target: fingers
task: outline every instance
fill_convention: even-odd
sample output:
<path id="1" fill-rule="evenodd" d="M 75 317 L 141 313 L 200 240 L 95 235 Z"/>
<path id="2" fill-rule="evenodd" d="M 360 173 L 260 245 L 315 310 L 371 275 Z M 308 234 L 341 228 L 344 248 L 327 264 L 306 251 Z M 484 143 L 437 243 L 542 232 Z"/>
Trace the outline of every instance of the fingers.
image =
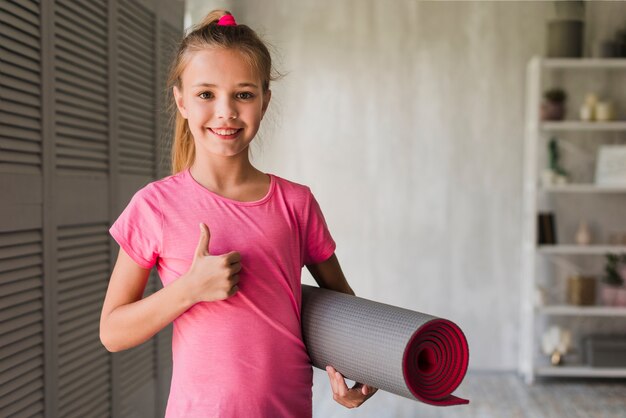
<path id="1" fill-rule="evenodd" d="M 333 399 L 340 404 L 348 408 L 355 408 L 359 406 L 373 395 L 378 389 L 358 382 L 351 388 L 348 388 L 346 384 L 345 379 L 341 373 L 337 371 L 331 366 L 327 366 L 326 370 L 329 377 L 333 393 Z"/>
<path id="2" fill-rule="evenodd" d="M 330 380 L 332 390 L 334 394 L 337 394 L 337 390 L 336 386 L 335 377 L 334 375 L 335 371 L 333 367 L 331 366 L 327 366 L 326 369 L 328 375 Z"/>
<path id="3" fill-rule="evenodd" d="M 241 255 L 239 252 L 235 251 L 230 251 L 226 256 L 228 263 L 231 264 L 236 263 L 241 261 Z"/>
<path id="4" fill-rule="evenodd" d="M 240 288 L 236 285 L 232 287 L 227 294 L 228 294 L 228 297 L 230 297 L 234 295 L 239 289 Z"/>
<path id="5" fill-rule="evenodd" d="M 210 232 L 208 227 L 204 223 L 200 223 L 199 227 L 201 232 L 199 241 L 196 250 L 196 256 L 208 256 L 209 254 L 208 247 L 209 249 L 210 236 Z"/>

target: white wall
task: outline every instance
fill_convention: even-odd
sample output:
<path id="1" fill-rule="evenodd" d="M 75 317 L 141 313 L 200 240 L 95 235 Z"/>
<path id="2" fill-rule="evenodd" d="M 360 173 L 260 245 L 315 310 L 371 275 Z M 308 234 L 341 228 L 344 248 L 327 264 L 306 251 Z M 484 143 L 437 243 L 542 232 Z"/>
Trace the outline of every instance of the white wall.
<path id="1" fill-rule="evenodd" d="M 470 344 L 470 370 L 513 370 L 517 367 L 519 312 L 524 77 L 526 63 L 532 55 L 545 53 L 545 21 L 556 14 L 552 2 L 505 2 L 327 1 L 311 2 L 265 1 L 189 1 L 189 19 L 197 23 L 215 5 L 230 9 L 238 21 L 254 28 L 276 47 L 277 69 L 290 74 L 272 86 L 273 97 L 269 112 L 255 145 L 253 162 L 260 169 L 312 187 L 338 245 L 336 253 L 350 283 L 359 296 L 451 319 L 463 328 Z M 616 9 L 624 16 L 624 5 L 604 4 L 587 4 L 588 34 L 607 33 L 605 22 L 617 26 Z M 305 270 L 305 282 L 314 283 Z"/>

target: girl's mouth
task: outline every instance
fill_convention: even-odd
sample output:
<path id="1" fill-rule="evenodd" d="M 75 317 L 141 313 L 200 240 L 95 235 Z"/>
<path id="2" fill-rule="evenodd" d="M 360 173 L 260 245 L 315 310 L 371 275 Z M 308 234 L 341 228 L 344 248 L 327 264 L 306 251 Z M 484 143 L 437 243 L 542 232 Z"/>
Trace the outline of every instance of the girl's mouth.
<path id="1" fill-rule="evenodd" d="M 227 140 L 236 138 L 242 130 L 242 128 L 238 129 L 219 129 L 213 130 L 212 128 L 208 128 L 213 134 L 221 139 Z"/>

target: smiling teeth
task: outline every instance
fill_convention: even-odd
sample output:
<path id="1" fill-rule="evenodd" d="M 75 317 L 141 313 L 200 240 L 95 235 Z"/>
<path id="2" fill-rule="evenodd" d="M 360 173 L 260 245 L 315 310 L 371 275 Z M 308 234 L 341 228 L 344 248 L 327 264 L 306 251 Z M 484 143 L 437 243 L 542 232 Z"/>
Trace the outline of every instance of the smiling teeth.
<path id="1" fill-rule="evenodd" d="M 237 132 L 238 130 L 227 129 L 225 130 L 212 130 L 216 133 L 220 135 L 231 135 Z"/>

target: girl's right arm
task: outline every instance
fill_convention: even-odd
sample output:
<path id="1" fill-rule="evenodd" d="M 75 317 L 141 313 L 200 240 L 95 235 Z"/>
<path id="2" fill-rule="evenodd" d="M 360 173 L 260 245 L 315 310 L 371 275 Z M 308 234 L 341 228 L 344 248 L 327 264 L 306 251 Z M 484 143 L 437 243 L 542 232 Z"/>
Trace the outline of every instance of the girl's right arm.
<path id="1" fill-rule="evenodd" d="M 142 296 L 150 273 L 150 269 L 141 268 L 120 246 L 118 257 L 110 279 L 106 296 L 103 305 L 100 322 L 100 340 L 107 350 L 111 352 L 116 352 L 128 349 L 141 344 L 149 339 L 169 324 L 176 318 L 192 306 L 193 302 L 183 280 L 177 280 L 142 300 Z"/>
<path id="2" fill-rule="evenodd" d="M 207 225 L 200 224 L 201 234 L 190 269 L 185 274 L 158 291 L 142 299 L 150 271 L 140 266 L 120 247 L 119 254 L 110 279 L 102 310 L 100 322 L 100 340 L 110 353 L 120 351 L 137 346 L 148 340 L 196 303 L 222 300 L 232 296 L 238 291 L 239 272 L 241 271 L 241 255 L 235 251 L 220 255 L 210 255 L 208 251 L 210 238 L 210 231 Z"/>

